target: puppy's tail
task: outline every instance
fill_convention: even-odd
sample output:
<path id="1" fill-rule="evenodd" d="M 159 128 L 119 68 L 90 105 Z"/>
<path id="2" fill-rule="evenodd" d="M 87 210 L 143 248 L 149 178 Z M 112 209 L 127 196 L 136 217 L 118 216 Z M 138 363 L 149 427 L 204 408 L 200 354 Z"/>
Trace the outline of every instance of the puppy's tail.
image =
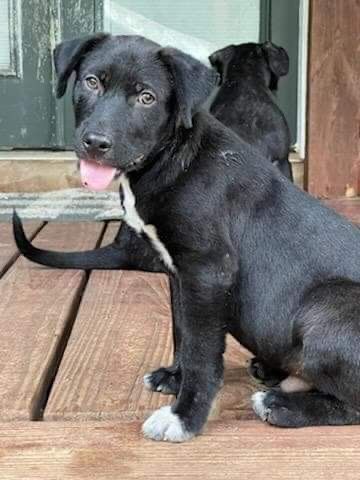
<path id="1" fill-rule="evenodd" d="M 20 218 L 14 209 L 13 216 L 13 230 L 16 244 L 21 253 L 27 258 L 32 261 L 43 265 L 63 269 L 82 269 L 86 270 L 95 269 L 116 269 L 121 267 L 122 257 L 121 250 L 117 248 L 112 244 L 93 250 L 78 252 L 60 252 L 44 250 L 33 246 L 26 236 L 23 227 L 22 223 Z"/>

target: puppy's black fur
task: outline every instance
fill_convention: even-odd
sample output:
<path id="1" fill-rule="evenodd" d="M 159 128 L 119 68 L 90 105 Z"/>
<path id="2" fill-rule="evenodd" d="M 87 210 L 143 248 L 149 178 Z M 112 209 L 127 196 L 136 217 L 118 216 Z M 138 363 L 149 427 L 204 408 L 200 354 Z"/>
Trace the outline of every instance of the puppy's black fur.
<path id="1" fill-rule="evenodd" d="M 213 73 L 191 57 L 173 49 L 165 49 L 140 37 L 97 36 L 60 45 L 55 54 L 61 95 L 72 69 L 77 73 L 74 94 L 77 131 L 76 150 L 83 156 L 81 137 L 91 129 L 111 137 L 112 148 L 97 156 L 99 161 L 117 166 L 127 173 L 142 218 L 156 227 L 160 239 L 169 251 L 177 270 L 171 274 L 176 345 L 174 366 L 156 371 L 145 380 L 150 388 L 178 394 L 170 411 L 156 412 L 144 425 L 145 434 L 152 438 L 180 441 L 200 432 L 204 425 L 214 397 L 222 382 L 225 335 L 228 331 L 256 355 L 259 361 L 283 373 L 300 376 L 319 391 L 310 393 L 286 393 L 274 391 L 256 396 L 254 407 L 259 416 L 272 424 L 284 426 L 360 423 L 360 376 L 359 369 L 360 341 L 360 234 L 357 228 L 288 181 L 270 161 L 211 115 L 197 110 L 215 82 Z M 166 271 L 163 264 L 154 254 L 146 240 L 125 225 L 112 245 L 92 252 L 65 253 L 47 252 L 34 248 L 25 237 L 19 218 L 14 215 L 14 230 L 16 242 L 21 252 L 33 261 L 61 268 L 104 268 Z M 142 107 L 137 101 L 140 88 L 151 89 L 156 100 L 151 106 Z M 89 92 L 84 83 L 88 74 L 104 79 L 100 93 Z M 143 155 L 142 162 L 132 163 L 139 154 Z"/>
<path id="2" fill-rule="evenodd" d="M 266 42 L 261 44 L 251 43 L 236 45 L 230 45 L 213 53 L 209 58 L 210 62 L 221 75 L 222 82 L 219 90 L 210 108 L 212 114 L 246 141 L 260 149 L 263 155 L 276 164 L 287 177 L 292 180 L 291 166 L 288 159 L 290 144 L 290 132 L 284 115 L 276 103 L 273 93 L 277 89 L 279 77 L 286 75 L 289 69 L 289 59 L 285 50 L 270 42 Z"/>

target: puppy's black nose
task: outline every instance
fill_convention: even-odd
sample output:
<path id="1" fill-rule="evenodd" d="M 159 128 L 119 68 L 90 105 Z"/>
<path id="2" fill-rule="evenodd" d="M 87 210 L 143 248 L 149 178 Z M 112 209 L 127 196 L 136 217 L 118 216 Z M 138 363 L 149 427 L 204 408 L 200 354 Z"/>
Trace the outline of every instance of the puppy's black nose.
<path id="1" fill-rule="evenodd" d="M 106 153 L 112 146 L 112 142 L 109 137 L 101 134 L 93 133 L 88 133 L 84 135 L 82 142 L 85 148 L 88 152 L 101 153 Z"/>

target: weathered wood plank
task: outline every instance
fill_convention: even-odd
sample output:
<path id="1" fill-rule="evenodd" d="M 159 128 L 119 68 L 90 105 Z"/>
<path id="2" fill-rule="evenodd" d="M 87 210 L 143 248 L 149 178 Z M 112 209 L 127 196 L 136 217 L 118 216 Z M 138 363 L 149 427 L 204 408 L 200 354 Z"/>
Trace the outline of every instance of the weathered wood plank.
<path id="1" fill-rule="evenodd" d="M 148 412 L 170 400 L 168 397 L 150 393 L 143 388 L 142 377 L 149 370 L 161 364 L 169 364 L 171 360 L 171 344 L 170 313 L 168 283 L 165 275 L 135 272 L 115 271 L 98 271 L 92 273 L 72 332 L 47 404 L 44 420 L 75 419 L 127 419 L 142 418 Z"/>
<path id="2" fill-rule="evenodd" d="M 0 223 L 0 277 L 5 270 L 14 262 L 17 257 L 19 253 L 14 242 L 12 227 L 12 223 Z M 43 222 L 25 222 L 24 226 L 27 236 L 31 239 L 35 236 L 43 224 Z"/>
<path id="3" fill-rule="evenodd" d="M 170 365 L 172 357 L 172 344 L 170 302 L 168 282 L 165 275 L 135 272 L 93 271 L 91 275 L 84 297 L 45 410 L 44 420 L 107 419 L 118 419 L 127 420 L 142 419 L 153 410 L 172 401 L 171 397 L 149 392 L 144 388 L 142 381 L 144 374 L 160 366 Z M 235 342 L 229 339 L 229 346 L 226 358 L 225 388 L 220 393 L 215 403 L 211 418 L 240 418 L 254 417 L 250 405 L 250 394 L 255 389 L 244 368 L 247 356 Z M 102 243 L 106 244 L 112 241 L 118 229 L 118 223 L 110 223 Z"/>
<path id="4" fill-rule="evenodd" d="M 90 278 L 74 328 L 71 335 L 45 410 L 44 420 L 79 419 L 131 419 L 142 418 L 149 412 L 171 401 L 170 397 L 150 393 L 143 387 L 142 377 L 150 369 L 162 364 L 170 364 L 172 356 L 172 345 L 168 283 L 165 275 L 118 271 L 117 272 L 93 271 Z M 106 245 L 112 242 L 119 228 L 119 222 L 109 222 L 101 244 Z"/>
<path id="5" fill-rule="evenodd" d="M 72 321 L 73 310 L 77 305 L 78 299 L 85 277 L 85 272 L 72 270 L 57 270 L 40 267 L 20 257 L 4 276 L 0 282 L 0 372 L 0 419 L 9 420 L 30 419 L 39 414 L 38 410 L 56 364 L 63 340 Z M 35 239 L 34 244 L 43 248 L 78 250 L 91 248 L 95 246 L 102 229 L 102 224 L 74 223 L 72 224 L 51 224 L 46 226 Z"/>
<path id="6" fill-rule="evenodd" d="M 293 429 L 279 429 L 262 424 L 258 421 L 243 422 L 232 421 L 228 422 L 210 422 L 203 435 L 186 444 L 159 443 L 143 439 L 140 430 L 140 423 L 111 422 L 26 422 L 0 424 L 0 464 L 1 478 L 8 480 L 112 480 L 116 479 L 127 480 L 133 479 L 142 480 L 160 479 L 217 480 L 233 479 L 250 480 L 258 479 L 277 480 L 333 480 L 337 479 L 352 480 L 358 477 L 360 466 L 360 427 L 332 427 Z"/>
<path id="7" fill-rule="evenodd" d="M 359 128 L 360 110 L 359 87 L 360 66 L 359 57 L 360 31 L 360 2 L 337 0 L 317 0 L 311 2 L 309 64 L 308 87 L 308 131 L 306 161 L 308 192 L 318 197 L 331 198 L 342 196 L 350 189 L 360 195 L 360 143 Z"/>

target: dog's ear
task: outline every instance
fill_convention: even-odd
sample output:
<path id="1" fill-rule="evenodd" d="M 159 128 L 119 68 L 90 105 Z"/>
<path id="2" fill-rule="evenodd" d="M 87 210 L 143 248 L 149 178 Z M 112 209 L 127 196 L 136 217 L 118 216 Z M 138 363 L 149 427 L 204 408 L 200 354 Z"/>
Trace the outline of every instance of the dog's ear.
<path id="1" fill-rule="evenodd" d="M 277 90 L 279 77 L 287 74 L 289 70 L 289 58 L 287 53 L 285 49 L 276 45 L 269 41 L 263 43 L 261 47 L 265 58 L 267 62 L 270 72 L 270 79 L 269 86 L 270 90 L 275 91 Z"/>
<path id="2" fill-rule="evenodd" d="M 224 79 L 224 73 L 227 66 L 229 62 L 232 58 L 235 50 L 235 45 L 230 45 L 212 53 L 209 57 L 210 64 L 217 70 L 221 77 L 221 83 Z"/>
<path id="3" fill-rule="evenodd" d="M 83 56 L 109 36 L 106 34 L 98 34 L 65 41 L 56 46 L 53 52 L 55 70 L 58 76 L 57 91 L 57 97 L 60 98 L 65 94 L 68 80 L 72 73 L 78 66 Z"/>
<path id="4" fill-rule="evenodd" d="M 262 50 L 269 67 L 271 74 L 270 89 L 276 90 L 278 78 L 287 74 L 289 70 L 289 57 L 285 49 L 276 45 L 269 41 L 262 44 Z"/>
<path id="5" fill-rule="evenodd" d="M 172 78 L 176 99 L 178 105 L 180 121 L 184 127 L 188 129 L 192 127 L 192 118 L 211 93 L 218 81 L 218 74 L 194 58 L 174 48 L 167 47 L 160 50 L 160 58 L 168 69 Z"/>

